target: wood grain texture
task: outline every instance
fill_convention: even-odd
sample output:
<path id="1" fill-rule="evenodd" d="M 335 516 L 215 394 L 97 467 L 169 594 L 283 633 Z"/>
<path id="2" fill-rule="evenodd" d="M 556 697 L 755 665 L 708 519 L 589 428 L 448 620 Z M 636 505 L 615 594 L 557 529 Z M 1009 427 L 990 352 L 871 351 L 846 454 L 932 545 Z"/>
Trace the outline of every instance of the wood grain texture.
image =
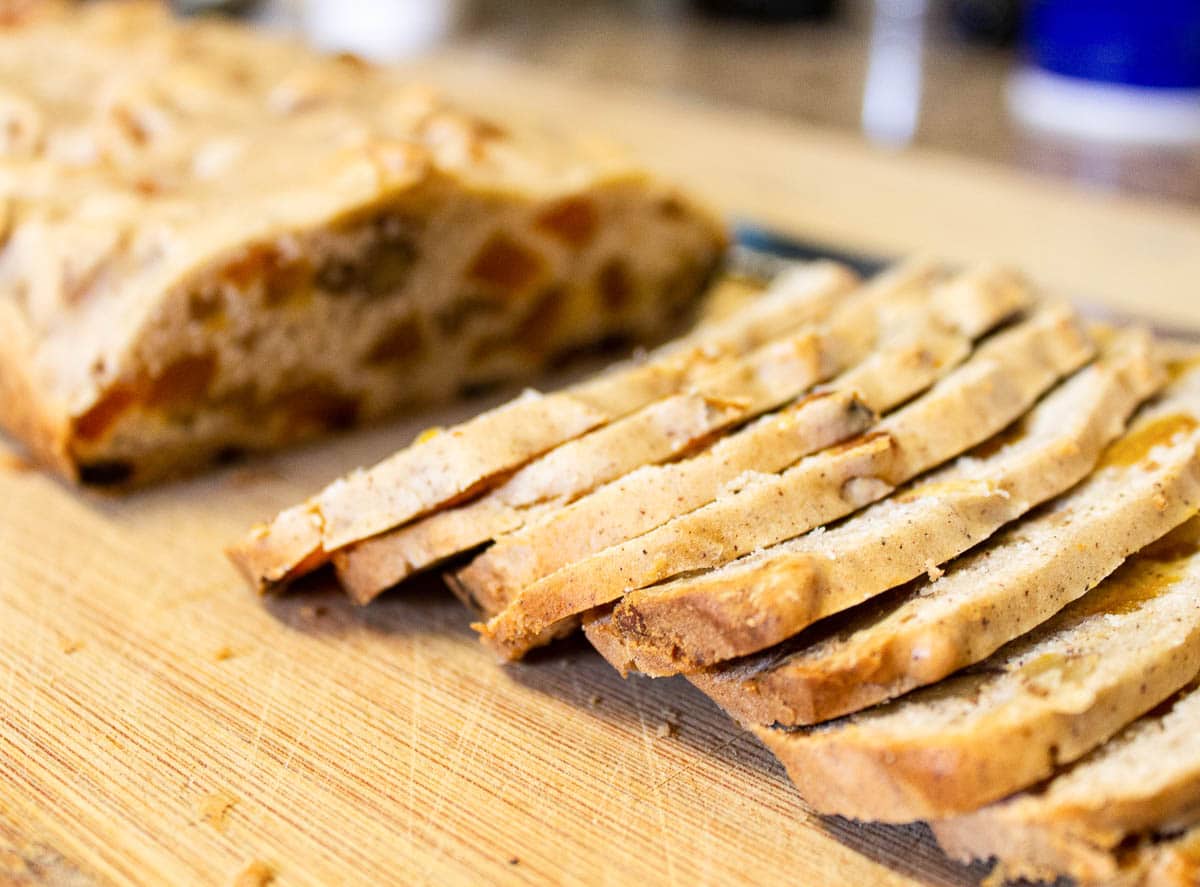
<path id="1" fill-rule="evenodd" d="M 372 463 L 405 443 L 421 428 L 464 418 L 482 407 L 475 403 L 119 500 L 81 495 L 28 468 L 20 457 L 0 447 L 0 883 L 29 884 L 327 884 L 730 884 L 879 885 L 976 883 L 980 873 L 947 863 L 921 830 L 867 828 L 809 815 L 770 756 L 683 681 L 620 680 L 598 657 L 578 643 L 518 666 L 499 668 L 467 629 L 467 615 L 436 582 L 426 582 L 356 610 L 321 576 L 286 598 L 263 603 L 246 591 L 220 551 L 246 528 L 356 465 Z M 1200 278 L 1200 230 L 1194 217 L 1149 205 L 1085 198 L 953 160 L 877 155 L 832 136 L 746 117 L 606 94 L 582 95 L 565 86 L 451 57 L 429 61 L 424 72 L 467 92 L 485 82 L 496 105 L 555 112 L 624 138 L 732 211 L 833 243 L 888 252 L 933 246 L 958 260 L 986 256 L 1016 259 L 1057 286 L 1200 323 L 1200 302 L 1169 302 Z"/>

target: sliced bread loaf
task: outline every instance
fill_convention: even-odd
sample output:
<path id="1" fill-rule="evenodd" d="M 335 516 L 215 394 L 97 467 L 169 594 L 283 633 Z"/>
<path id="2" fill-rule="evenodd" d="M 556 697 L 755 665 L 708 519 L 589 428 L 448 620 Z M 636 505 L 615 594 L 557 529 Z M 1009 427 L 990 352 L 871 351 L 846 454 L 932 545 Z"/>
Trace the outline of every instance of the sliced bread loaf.
<path id="1" fill-rule="evenodd" d="M 1093 587 L 1128 557 L 1187 518 L 1200 500 L 1200 442 L 1188 437 L 1158 449 L 1153 461 L 1102 457 L 1100 466 L 1084 483 L 1037 514 L 1005 531 L 980 551 L 952 563 L 941 578 L 908 587 L 854 613 L 826 630 L 819 625 L 782 646 L 690 677 L 695 683 L 744 724 L 810 725 L 859 710 L 940 679 L 991 654 L 1002 645 L 1029 630 Z M 1131 453 L 1129 441 L 1160 439 L 1160 411 L 1148 408 L 1112 454 Z"/>
<path id="2" fill-rule="evenodd" d="M 656 676 L 692 671 L 771 647 L 820 620 L 938 568 L 1035 506 L 1073 486 L 1092 470 L 1105 446 L 1122 432 L 1127 419 L 1141 402 L 1161 386 L 1165 374 L 1152 356 L 1149 335 L 1131 333 L 1117 336 L 1100 361 L 1080 371 L 1043 400 L 1019 425 L 1020 436 L 1003 436 L 1004 445 L 971 454 L 833 528 L 766 549 L 720 570 L 632 592 L 619 602 L 609 626 L 624 649 L 621 663 Z"/>
<path id="3" fill-rule="evenodd" d="M 1200 669 L 1200 559 L 1191 545 L 1152 546 L 1133 556 L 1109 578 L 1039 628 L 960 675 L 868 711 L 812 728 L 753 727 L 754 732 L 782 761 L 804 797 L 820 811 L 857 818 L 896 822 L 946 818 L 968 812 L 1049 777 L 1057 767 L 1078 759 L 1192 680 Z M 1200 438 L 1200 429 L 1180 434 Z M 1189 523 L 1184 533 L 1194 533 L 1198 525 Z"/>
<path id="4" fill-rule="evenodd" d="M 623 594 L 689 571 L 717 567 L 761 547 L 794 537 L 887 495 L 896 484 L 964 450 L 1009 424 L 1058 378 L 1089 359 L 1093 347 L 1071 311 L 1053 307 L 1006 332 L 979 350 L 979 354 L 863 439 L 805 459 L 780 474 L 751 474 L 715 502 L 671 521 L 654 530 L 562 568 L 519 592 L 502 612 L 479 628 L 487 643 L 507 658 L 519 656 L 554 623 L 617 599 Z"/>

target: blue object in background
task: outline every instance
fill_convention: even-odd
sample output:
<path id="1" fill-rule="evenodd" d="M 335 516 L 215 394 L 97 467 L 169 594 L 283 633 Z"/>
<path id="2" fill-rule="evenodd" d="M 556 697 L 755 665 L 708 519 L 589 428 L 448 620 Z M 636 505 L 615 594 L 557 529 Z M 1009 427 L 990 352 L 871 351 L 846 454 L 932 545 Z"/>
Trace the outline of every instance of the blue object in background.
<path id="1" fill-rule="evenodd" d="M 1163 89 L 1200 89 L 1200 0 L 1034 0 L 1028 10 L 1026 22 L 1026 44 L 1030 61 L 1039 68 L 1065 76 L 1114 84 Z"/>
<path id="2" fill-rule="evenodd" d="M 1027 11 L 1024 38 L 1026 65 L 1012 76 L 1008 90 L 1009 107 L 1017 118 L 1031 128 L 1086 140 L 1152 146 L 1191 145 L 1200 143 L 1200 0 L 1032 0 Z"/>

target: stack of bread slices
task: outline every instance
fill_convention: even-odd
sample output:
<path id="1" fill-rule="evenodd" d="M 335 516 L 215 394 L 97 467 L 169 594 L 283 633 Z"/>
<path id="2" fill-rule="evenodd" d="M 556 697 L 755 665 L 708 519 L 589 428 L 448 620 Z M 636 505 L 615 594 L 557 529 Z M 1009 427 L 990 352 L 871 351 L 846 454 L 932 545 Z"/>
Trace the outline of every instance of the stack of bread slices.
<path id="1" fill-rule="evenodd" d="M 255 586 L 266 591 L 331 561 L 348 593 L 363 604 L 417 571 L 442 568 L 451 587 L 478 615 L 483 642 L 509 660 L 579 628 L 616 668 L 656 676 L 684 674 L 778 755 L 807 802 L 820 812 L 882 822 L 929 821 L 945 850 L 962 859 L 997 857 L 1001 877 L 1074 878 L 1080 883 L 1195 884 L 1200 874 L 1200 573 L 1200 362 L 1141 331 L 1090 327 L 1069 306 L 1037 296 L 1018 274 L 988 265 L 951 272 L 933 261 L 912 259 L 864 283 L 832 262 L 797 266 L 740 309 L 648 354 L 553 395 L 531 392 L 455 428 L 433 431 L 375 467 L 355 472 L 252 531 L 231 555 Z"/>

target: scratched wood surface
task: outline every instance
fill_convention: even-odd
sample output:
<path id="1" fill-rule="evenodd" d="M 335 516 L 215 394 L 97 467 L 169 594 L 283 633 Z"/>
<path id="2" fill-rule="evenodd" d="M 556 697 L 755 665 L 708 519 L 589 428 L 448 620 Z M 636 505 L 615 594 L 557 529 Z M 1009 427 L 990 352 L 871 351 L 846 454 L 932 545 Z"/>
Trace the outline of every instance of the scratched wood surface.
<path id="1" fill-rule="evenodd" d="M 921 829 L 870 829 L 809 815 L 770 756 L 683 681 L 622 680 L 577 642 L 519 666 L 500 668 L 474 640 L 464 611 L 432 580 L 356 610 L 322 577 L 282 599 L 262 602 L 244 590 L 220 550 L 248 526 L 354 466 L 375 461 L 409 440 L 418 429 L 475 412 L 477 402 L 122 499 L 81 495 L 29 468 L 15 451 L 0 442 L 0 884 L 534 884 L 769 884 L 834 885 L 975 884 L 982 874 L 946 861 Z M 833 137 L 755 119 L 541 82 L 526 71 L 481 67 L 468 57 L 430 60 L 424 73 L 468 94 L 486 82 L 497 103 L 576 116 L 635 144 L 654 164 L 671 167 L 727 210 L 850 248 L 897 252 L 922 245 L 959 259 L 989 254 L 1018 259 L 1055 285 L 1171 319 L 1199 322 L 1200 228 L 1194 215 L 1149 204 L 1084 198 L 994 171 L 925 155 L 884 157 Z M 857 174 L 844 184 L 827 179 L 832 171 Z"/>

